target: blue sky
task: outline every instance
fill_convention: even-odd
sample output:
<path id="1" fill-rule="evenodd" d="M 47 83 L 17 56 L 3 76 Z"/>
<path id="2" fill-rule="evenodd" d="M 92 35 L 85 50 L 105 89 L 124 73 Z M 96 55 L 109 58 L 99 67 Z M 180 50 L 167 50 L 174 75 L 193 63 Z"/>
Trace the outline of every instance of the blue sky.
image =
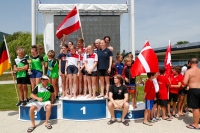
<path id="1" fill-rule="evenodd" d="M 140 50 L 143 46 L 146 39 L 150 41 L 151 46 L 154 48 L 167 46 L 169 38 L 174 45 L 178 41 L 184 41 L 195 42 L 200 41 L 200 1 L 198 0 L 135 0 L 135 38 L 136 50 Z M 31 0 L 1 0 L 0 3 L 1 6 L 0 11 L 0 19 L 1 17 L 0 26 L 0 31 L 11 34 L 18 31 L 31 31 Z M 127 0 L 104 0 L 99 1 L 95 0 L 41 0 L 42 4 L 71 4 L 75 3 L 96 4 L 111 4 L 114 2 L 116 4 L 125 4 Z M 129 48 L 129 40 L 128 42 L 129 34 L 129 23 L 128 14 L 124 14 L 122 17 L 121 26 L 121 42 L 127 51 Z M 42 15 L 38 13 L 37 30 L 38 33 L 43 33 L 43 22 Z"/>

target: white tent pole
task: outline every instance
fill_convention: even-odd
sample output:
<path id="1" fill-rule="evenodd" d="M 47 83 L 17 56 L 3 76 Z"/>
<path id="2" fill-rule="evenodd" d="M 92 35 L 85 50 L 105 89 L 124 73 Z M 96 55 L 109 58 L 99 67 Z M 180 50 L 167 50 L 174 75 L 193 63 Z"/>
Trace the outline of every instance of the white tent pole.
<path id="1" fill-rule="evenodd" d="M 134 0 L 130 0 L 130 24 L 131 22 L 130 27 L 130 41 L 132 53 L 134 57 L 135 60 L 135 29 L 134 14 Z"/>
<path id="2" fill-rule="evenodd" d="M 32 23 L 31 27 L 32 31 L 32 45 L 36 45 L 36 1 L 34 0 L 31 1 L 31 6 L 32 8 L 31 9 Z"/>

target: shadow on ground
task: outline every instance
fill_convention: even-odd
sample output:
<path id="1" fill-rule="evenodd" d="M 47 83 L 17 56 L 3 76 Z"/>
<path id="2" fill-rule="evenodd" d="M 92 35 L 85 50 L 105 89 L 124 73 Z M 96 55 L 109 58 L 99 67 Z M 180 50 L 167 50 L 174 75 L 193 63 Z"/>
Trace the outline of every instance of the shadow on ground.
<path id="1" fill-rule="evenodd" d="M 20 113 L 17 111 L 12 112 L 8 113 L 8 116 L 12 116 L 17 115 Z"/>

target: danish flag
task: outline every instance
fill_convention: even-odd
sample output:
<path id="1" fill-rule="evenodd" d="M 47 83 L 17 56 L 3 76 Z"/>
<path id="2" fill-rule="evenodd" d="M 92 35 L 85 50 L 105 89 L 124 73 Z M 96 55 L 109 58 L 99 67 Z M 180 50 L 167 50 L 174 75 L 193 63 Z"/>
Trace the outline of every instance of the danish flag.
<path id="1" fill-rule="evenodd" d="M 169 39 L 169 44 L 167 49 L 166 52 L 164 63 L 164 66 L 166 70 L 166 76 L 168 76 L 168 78 L 171 74 L 171 43 Z"/>
<path id="2" fill-rule="evenodd" d="M 158 72 L 159 70 L 158 60 L 157 56 L 154 51 L 150 46 L 149 41 L 146 41 L 146 42 L 143 48 L 139 54 L 131 68 L 131 73 L 132 77 L 134 77 L 139 75 L 143 73 L 154 72 Z"/>
<path id="3" fill-rule="evenodd" d="M 63 37 L 63 34 L 67 35 L 73 32 L 74 32 L 80 28 L 81 26 L 80 18 L 79 13 L 76 7 L 76 5 L 69 14 L 65 17 L 63 21 L 58 27 L 56 33 L 57 38 L 60 39 Z"/>

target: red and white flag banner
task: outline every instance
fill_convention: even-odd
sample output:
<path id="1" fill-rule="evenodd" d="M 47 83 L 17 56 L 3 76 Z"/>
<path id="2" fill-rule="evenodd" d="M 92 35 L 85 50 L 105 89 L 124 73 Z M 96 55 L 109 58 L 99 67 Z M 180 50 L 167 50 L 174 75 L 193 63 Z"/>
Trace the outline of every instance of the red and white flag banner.
<path id="1" fill-rule="evenodd" d="M 134 77 L 142 74 L 143 73 L 153 72 L 157 72 L 159 71 L 159 67 L 158 60 L 157 56 L 154 51 L 150 46 L 149 41 L 146 41 L 146 42 L 143 48 L 139 54 L 131 68 L 131 76 Z"/>
<path id="2" fill-rule="evenodd" d="M 80 18 L 79 13 L 76 6 L 70 11 L 70 12 L 64 19 L 60 25 L 58 27 L 56 33 L 57 38 L 60 39 L 63 37 L 63 34 L 68 35 L 73 32 L 74 32 L 80 28 L 81 26 Z"/>
<path id="3" fill-rule="evenodd" d="M 166 70 L 166 76 L 170 77 L 171 75 L 171 43 L 169 39 L 169 44 L 167 49 L 166 52 L 164 63 L 164 66 Z"/>

